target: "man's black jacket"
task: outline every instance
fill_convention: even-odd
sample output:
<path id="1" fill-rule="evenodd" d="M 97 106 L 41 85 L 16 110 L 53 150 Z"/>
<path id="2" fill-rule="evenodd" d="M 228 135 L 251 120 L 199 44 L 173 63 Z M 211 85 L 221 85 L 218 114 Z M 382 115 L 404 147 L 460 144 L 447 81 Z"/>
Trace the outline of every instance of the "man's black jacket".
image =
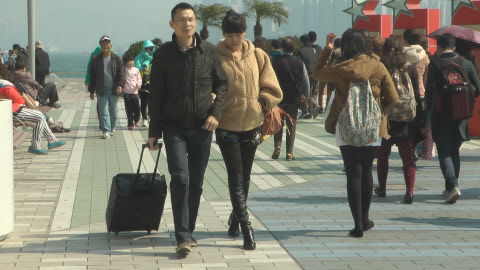
<path id="1" fill-rule="evenodd" d="M 50 62 L 48 53 L 46 52 L 41 48 L 37 48 L 35 52 L 35 73 L 41 75 L 48 75 L 49 73 Z"/>
<path id="2" fill-rule="evenodd" d="M 194 48 L 184 51 L 179 45 L 174 33 L 171 41 L 165 44 L 155 51 L 152 62 L 151 77 L 151 87 L 149 101 L 150 120 L 149 137 L 162 138 L 163 125 L 171 125 L 189 128 L 197 128 L 203 126 L 205 120 L 210 114 L 220 121 L 227 90 L 227 82 L 216 48 L 213 44 L 201 40 L 199 36 L 195 33 L 196 44 Z M 213 92 L 216 96 L 214 101 L 212 97 Z"/>

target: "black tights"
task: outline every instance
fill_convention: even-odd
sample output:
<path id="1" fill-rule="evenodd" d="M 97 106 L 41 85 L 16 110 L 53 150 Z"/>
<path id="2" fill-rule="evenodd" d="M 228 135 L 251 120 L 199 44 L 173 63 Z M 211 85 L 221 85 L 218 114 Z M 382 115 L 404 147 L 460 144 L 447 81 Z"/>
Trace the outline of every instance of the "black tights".
<path id="1" fill-rule="evenodd" d="M 373 163 L 378 147 L 369 146 L 361 147 L 347 146 L 340 146 L 340 150 L 343 158 L 347 179 L 347 191 L 349 204 L 355 224 L 355 229 L 362 230 L 369 225 L 369 212 L 373 189 L 373 184 L 372 169 Z"/>

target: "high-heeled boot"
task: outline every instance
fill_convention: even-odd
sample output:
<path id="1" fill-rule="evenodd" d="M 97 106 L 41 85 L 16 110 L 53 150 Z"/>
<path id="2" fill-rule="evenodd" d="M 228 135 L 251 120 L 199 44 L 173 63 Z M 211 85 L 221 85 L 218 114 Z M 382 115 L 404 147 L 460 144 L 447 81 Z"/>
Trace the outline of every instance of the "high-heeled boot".
<path id="1" fill-rule="evenodd" d="M 229 177 L 229 191 L 234 214 L 237 220 L 239 220 L 242 232 L 244 239 L 244 249 L 251 250 L 255 249 L 256 245 L 255 241 L 253 237 L 253 231 L 250 225 L 249 219 L 249 215 L 247 209 L 245 191 L 245 187 L 243 179 L 243 175 L 238 175 L 235 177 Z"/>
<path id="2" fill-rule="evenodd" d="M 239 224 L 239 223 L 234 214 L 233 211 L 232 211 L 228 221 L 229 228 L 228 229 L 228 235 L 232 237 L 237 237 L 240 235 Z"/>
<path id="3" fill-rule="evenodd" d="M 233 211 L 232 209 L 232 211 L 228 221 L 229 228 L 228 229 L 228 235 L 232 237 L 238 237 L 240 234 L 240 224 Z M 248 197 L 250 183 L 250 179 L 246 180 L 244 180 L 244 189 L 245 199 L 249 198 Z"/>
<path id="4" fill-rule="evenodd" d="M 245 250 L 255 250 L 256 248 L 256 242 L 254 238 L 254 233 L 249 221 L 245 221 L 244 223 L 243 220 L 240 224 L 244 242 L 243 241 L 243 246 Z"/>

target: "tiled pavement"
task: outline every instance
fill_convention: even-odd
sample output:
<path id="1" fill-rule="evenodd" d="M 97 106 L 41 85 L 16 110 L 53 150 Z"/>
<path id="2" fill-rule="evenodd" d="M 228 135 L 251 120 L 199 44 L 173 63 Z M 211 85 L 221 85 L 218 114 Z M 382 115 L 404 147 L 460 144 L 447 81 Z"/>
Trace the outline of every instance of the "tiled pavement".
<path id="1" fill-rule="evenodd" d="M 120 109 L 120 122 L 115 136 L 106 141 L 101 139 L 96 118 L 95 103 L 90 101 L 81 80 L 69 79 L 60 94 L 63 108 L 49 111 L 51 115 L 71 127 L 73 132 L 57 136 L 68 141 L 67 146 L 50 151 L 46 156 L 22 155 L 20 151 L 14 152 L 19 164 L 15 171 L 15 230 L 0 245 L 0 269 L 226 269 L 391 269 L 478 269 L 480 258 L 480 195 L 479 140 L 473 140 L 462 147 L 461 198 L 455 205 L 445 205 L 440 194 L 444 188 L 438 161 L 419 161 L 414 205 L 402 204 L 404 189 L 400 158 L 396 152 L 392 154 L 387 198 L 373 198 L 371 216 L 376 226 L 360 240 L 346 236 L 353 224 L 346 197 L 345 180 L 341 158 L 333 137 L 324 132 L 322 119 L 299 121 L 295 150 L 296 160 L 291 162 L 281 159 L 274 161 L 269 158 L 273 149 L 273 140 L 269 139 L 258 148 L 253 174 L 249 207 L 258 245 L 255 251 L 241 250 L 242 240 L 226 236 L 226 222 L 231 209 L 226 182 L 226 173 L 221 155 L 217 146 L 212 144 L 211 156 L 205 178 L 204 192 L 195 234 L 200 244 L 187 258 L 178 258 L 174 252 L 175 245 L 170 201 L 168 197 L 159 231 L 148 235 L 144 232 L 107 234 L 104 215 L 112 177 L 119 172 L 133 172 L 138 164 L 140 144 L 145 141 L 147 133 L 145 128 L 127 131 L 125 113 Z M 146 155 L 143 171 L 153 168 L 153 155 Z M 159 167 L 162 172 L 167 172 L 164 154 Z"/>

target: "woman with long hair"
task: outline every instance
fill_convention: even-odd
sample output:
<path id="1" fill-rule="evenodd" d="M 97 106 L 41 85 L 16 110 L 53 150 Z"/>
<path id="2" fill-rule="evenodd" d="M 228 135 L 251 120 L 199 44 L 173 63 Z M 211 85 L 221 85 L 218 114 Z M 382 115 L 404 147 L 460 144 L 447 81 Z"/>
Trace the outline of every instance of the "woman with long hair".
<path id="1" fill-rule="evenodd" d="M 244 39 L 247 27 L 245 17 L 230 9 L 222 23 L 224 39 L 219 42 L 217 47 L 221 63 L 226 75 L 228 84 L 227 94 L 222 113 L 222 117 L 216 130 L 216 140 L 220 148 L 226 167 L 228 175 L 228 185 L 233 211 L 229 220 L 228 234 L 234 237 L 239 235 L 239 224 L 244 238 L 243 247 L 247 250 L 252 250 L 256 248 L 256 244 L 248 215 L 247 200 L 250 181 L 250 177 L 257 145 L 261 142 L 260 132 L 264 117 L 263 110 L 269 110 L 276 106 L 282 99 L 282 92 L 268 56 L 263 50 L 256 48 L 251 41 Z"/>
<path id="2" fill-rule="evenodd" d="M 412 121 L 404 122 L 389 120 L 389 125 L 388 132 L 391 137 L 390 139 L 383 139 L 378 152 L 377 169 L 377 174 L 379 183 L 379 187 L 375 189 L 375 193 L 380 197 L 386 197 L 386 185 L 389 167 L 389 158 L 393 143 L 398 146 L 400 156 L 403 163 L 403 169 L 406 188 L 406 193 L 404 197 L 404 203 L 409 204 L 413 203 L 413 195 L 416 172 L 414 157 L 414 146 L 424 138 L 421 132 L 424 126 L 422 105 L 420 98 L 418 74 L 414 64 L 408 64 L 401 40 L 395 37 L 390 37 L 385 41 L 382 52 L 381 61 L 391 74 L 396 73 L 399 77 L 399 83 L 402 83 L 404 87 L 408 87 L 408 80 L 410 80 L 410 84 L 413 88 L 416 104 L 415 112 L 415 117 Z"/>
<path id="3" fill-rule="evenodd" d="M 370 220 L 369 212 L 373 190 L 372 166 L 375 155 L 382 138 L 388 139 L 387 122 L 385 111 L 397 102 L 398 96 L 389 73 L 383 64 L 371 55 L 365 44 L 364 38 L 360 32 L 350 28 L 343 33 L 341 40 L 341 58 L 338 64 L 331 66 L 326 66 L 332 53 L 335 34 L 328 34 L 326 45 L 315 67 L 313 74 L 314 79 L 325 82 L 334 82 L 336 94 L 331 106 L 330 112 L 325 122 L 325 128 L 328 133 L 335 134 L 337 145 L 340 149 L 343 158 L 347 180 L 347 195 L 355 226 L 350 232 L 351 237 L 362 237 L 364 231 L 368 231 L 374 226 L 374 222 Z M 361 83 L 366 81 L 370 83 L 372 93 L 377 104 L 381 103 L 382 115 L 379 131 L 379 139 L 375 142 L 368 145 L 358 147 L 345 143 L 340 135 L 338 122 L 339 114 L 347 101 L 351 82 Z"/>

